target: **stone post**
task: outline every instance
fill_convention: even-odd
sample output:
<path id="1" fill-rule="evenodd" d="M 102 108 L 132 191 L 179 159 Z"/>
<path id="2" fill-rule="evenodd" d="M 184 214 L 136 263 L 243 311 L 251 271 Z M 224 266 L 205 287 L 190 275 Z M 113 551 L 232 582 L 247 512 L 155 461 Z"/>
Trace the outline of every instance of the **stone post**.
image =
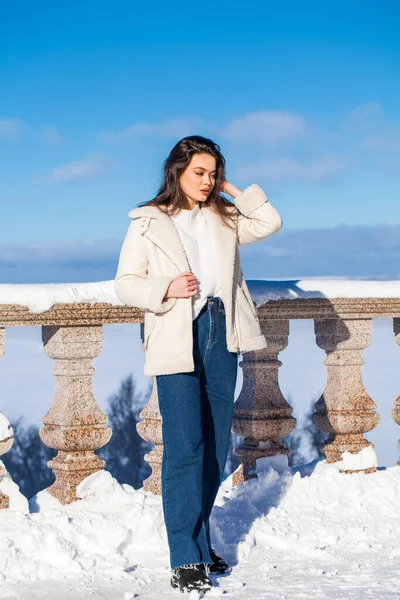
<path id="1" fill-rule="evenodd" d="M 93 452 L 107 443 L 111 436 L 111 429 L 106 426 L 107 418 L 97 405 L 92 392 L 92 376 L 95 370 L 91 365 L 92 359 L 102 351 L 102 326 L 43 326 L 42 337 L 46 354 L 55 361 L 54 373 L 56 385 L 56 391 L 53 404 L 43 420 L 44 428 L 40 430 L 40 436 L 44 443 L 50 447 L 58 450 L 58 455 L 47 464 L 53 471 L 57 481 L 47 490 L 63 504 L 67 504 L 77 500 L 76 489 L 80 482 L 93 473 L 104 468 L 105 462 Z"/>
<path id="2" fill-rule="evenodd" d="M 288 346 L 289 320 L 278 320 L 273 319 L 259 322 L 268 344 L 268 348 L 257 351 L 244 353 L 240 365 L 243 369 L 243 387 L 235 405 L 233 420 L 233 430 L 235 434 L 244 437 L 244 443 L 234 451 L 239 457 L 241 461 L 241 468 L 233 475 L 233 486 L 250 478 L 256 477 L 255 471 L 257 458 L 279 454 L 289 454 L 289 450 L 279 442 L 279 439 L 287 435 L 294 429 L 296 421 L 292 416 L 292 409 L 283 396 L 279 387 L 278 370 L 282 363 L 278 359 L 278 354 Z"/>
<path id="3" fill-rule="evenodd" d="M 162 419 L 159 411 L 157 391 L 156 377 L 153 377 L 153 389 L 148 403 L 145 408 L 141 411 L 140 416 L 142 420 L 137 426 L 137 430 L 140 436 L 145 440 L 155 445 L 152 451 L 145 455 L 145 459 L 151 464 L 152 471 L 149 477 L 144 480 L 143 486 L 145 491 L 149 491 L 157 495 L 161 495 L 161 475 L 163 450 L 162 429 Z"/>
<path id="4" fill-rule="evenodd" d="M 400 425 L 400 394 L 394 399 L 394 407 L 391 412 L 391 416 L 394 421 L 397 425 Z M 398 345 L 400 345 L 400 318 L 393 318 L 393 329 L 395 336 L 395 340 Z M 398 461 L 398 465 L 400 466 L 400 461 Z M 400 444 L 400 440 L 399 441 Z"/>
<path id="5" fill-rule="evenodd" d="M 0 456 L 4 455 L 4 454 L 10 450 L 13 444 L 14 440 L 13 430 L 4 417 L 1 419 L 4 430 L 2 433 L 0 443 Z M 0 359 L 4 356 L 5 338 L 5 328 L 0 326 Z M 0 509 L 9 508 L 9 497 L 6 495 L 0 492 Z M 0 465 L 0 481 L 7 473 L 6 468 L 2 465 Z M 4 416 L 0 414 L 0 418 Z"/>
<path id="6" fill-rule="evenodd" d="M 342 453 L 346 451 L 355 454 L 372 444 L 364 438 L 364 433 L 373 429 L 378 423 L 380 418 L 376 411 L 376 406 L 365 390 L 362 379 L 362 366 L 365 362 L 360 353 L 370 344 L 372 327 L 372 319 L 338 319 L 315 320 L 316 343 L 319 347 L 326 351 L 327 357 L 324 362 L 327 367 L 327 380 L 326 387 L 321 397 L 314 405 L 316 411 L 313 416 L 313 422 L 319 430 L 330 433 L 328 440 L 322 447 L 328 462 L 336 462 L 342 459 Z M 377 470 L 373 467 L 364 471 L 371 472 Z"/>

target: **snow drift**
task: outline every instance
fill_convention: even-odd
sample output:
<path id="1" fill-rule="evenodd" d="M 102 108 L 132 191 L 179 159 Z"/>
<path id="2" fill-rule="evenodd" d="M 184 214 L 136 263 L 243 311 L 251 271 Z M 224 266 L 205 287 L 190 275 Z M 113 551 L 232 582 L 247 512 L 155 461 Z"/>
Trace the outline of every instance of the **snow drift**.
<path id="1" fill-rule="evenodd" d="M 287 467 L 286 456 L 258 461 L 258 477 L 232 489 L 230 477 L 221 486 L 212 517 L 215 547 L 234 565 L 232 575 L 223 582 L 235 586 L 235 573 L 250 586 L 254 565 L 258 565 L 258 584 L 271 578 L 270 571 L 282 562 L 288 566 L 301 562 L 299 578 L 304 584 L 304 569 L 309 569 L 309 575 L 338 574 L 341 568 L 357 573 L 363 563 L 382 563 L 382 569 L 400 556 L 399 542 L 400 522 L 398 503 L 400 496 L 400 467 L 380 470 L 373 474 L 341 474 L 338 465 L 328 465 L 323 461 L 293 470 Z M 116 580 L 129 580 L 135 574 L 142 586 L 151 585 L 152 579 L 138 576 L 149 567 L 161 569 L 167 586 L 169 566 L 167 541 L 162 512 L 161 498 L 118 483 L 107 471 L 99 471 L 82 482 L 78 489 L 80 501 L 64 507 L 45 491 L 30 501 L 30 512 L 20 496 L 17 486 L 9 482 L 8 491 L 11 495 L 11 508 L 0 513 L 0 571 L 3 582 L 30 582 L 47 579 L 63 581 L 78 577 L 87 581 L 107 577 Z M 324 567 L 315 568 L 316 562 Z"/>

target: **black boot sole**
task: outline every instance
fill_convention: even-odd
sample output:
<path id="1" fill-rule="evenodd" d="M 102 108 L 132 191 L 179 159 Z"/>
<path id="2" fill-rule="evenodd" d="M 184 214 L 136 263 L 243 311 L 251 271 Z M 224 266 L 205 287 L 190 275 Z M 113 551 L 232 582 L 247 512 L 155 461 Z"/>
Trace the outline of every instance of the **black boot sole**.
<path id="1" fill-rule="evenodd" d="M 198 591 L 198 592 L 203 594 L 211 590 L 213 586 L 201 587 L 200 586 L 196 587 L 194 586 L 190 589 L 184 586 L 180 586 L 179 583 L 176 583 L 171 581 L 170 583 L 172 588 L 177 589 L 178 589 L 183 593 L 189 593 L 194 590 Z"/>

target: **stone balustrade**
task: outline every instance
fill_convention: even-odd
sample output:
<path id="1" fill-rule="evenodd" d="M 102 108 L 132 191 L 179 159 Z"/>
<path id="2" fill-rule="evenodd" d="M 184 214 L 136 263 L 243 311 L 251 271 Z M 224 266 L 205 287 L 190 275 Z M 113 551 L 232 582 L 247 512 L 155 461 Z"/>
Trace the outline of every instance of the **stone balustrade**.
<path id="1" fill-rule="evenodd" d="M 395 340 L 400 345 L 400 299 L 393 297 L 334 298 L 316 297 L 306 295 L 293 299 L 271 299 L 258 305 L 258 318 L 269 347 L 259 351 L 244 353 L 240 366 L 243 370 L 243 386 L 235 405 L 233 431 L 244 439 L 237 451 L 242 466 L 234 474 L 234 485 L 255 476 L 256 459 L 263 457 L 289 453 L 280 440 L 294 429 L 296 424 L 291 408 L 279 387 L 278 371 L 281 364 L 278 354 L 288 346 L 290 319 L 313 319 L 315 328 L 316 344 L 326 352 L 327 381 L 325 390 L 315 405 L 313 420 L 318 429 L 330 435 L 323 449 L 328 462 L 337 462 L 345 450 L 356 454 L 371 443 L 363 436 L 375 427 L 379 420 L 374 403 L 364 388 L 361 371 L 363 360 L 360 353 L 370 344 L 372 318 L 393 318 Z M 48 464 L 57 479 L 48 491 L 65 504 L 76 500 L 76 487 L 85 477 L 103 468 L 105 463 L 94 452 L 109 441 L 111 434 L 106 415 L 100 410 L 92 393 L 92 359 L 102 351 L 102 325 L 113 323 L 143 323 L 143 310 L 101 302 L 94 303 L 58 303 L 42 313 L 30 312 L 27 307 L 13 304 L 0 304 L 0 359 L 4 353 L 6 328 L 13 326 L 41 326 L 44 351 L 53 360 L 56 391 L 53 403 L 44 419 L 40 435 L 45 444 L 59 452 Z M 158 410 L 156 385 L 153 377 L 153 391 L 149 402 L 142 412 L 138 431 L 143 438 L 155 445 L 147 457 L 152 467 L 152 474 L 144 483 L 144 489 L 159 494 L 162 453 L 161 417 Z M 393 419 L 400 426 L 400 395 L 394 400 Z M 0 455 L 12 448 L 12 435 L 0 442 Z M 0 493 L 0 509 L 8 506 L 8 498 Z M 249 284 L 253 299 L 260 296 L 256 285 Z"/>

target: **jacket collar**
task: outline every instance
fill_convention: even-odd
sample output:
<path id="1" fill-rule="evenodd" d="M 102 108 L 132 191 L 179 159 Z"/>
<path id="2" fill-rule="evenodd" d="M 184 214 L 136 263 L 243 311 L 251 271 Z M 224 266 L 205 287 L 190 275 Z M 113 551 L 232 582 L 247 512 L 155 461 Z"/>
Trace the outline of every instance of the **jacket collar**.
<path id="1" fill-rule="evenodd" d="M 161 211 L 157 206 L 149 205 L 138 207 L 131 210 L 128 214 L 132 219 L 141 217 L 164 218 L 170 218 L 169 215 Z M 200 210 L 206 210 L 211 211 L 211 208 L 206 206 L 202 206 Z"/>

